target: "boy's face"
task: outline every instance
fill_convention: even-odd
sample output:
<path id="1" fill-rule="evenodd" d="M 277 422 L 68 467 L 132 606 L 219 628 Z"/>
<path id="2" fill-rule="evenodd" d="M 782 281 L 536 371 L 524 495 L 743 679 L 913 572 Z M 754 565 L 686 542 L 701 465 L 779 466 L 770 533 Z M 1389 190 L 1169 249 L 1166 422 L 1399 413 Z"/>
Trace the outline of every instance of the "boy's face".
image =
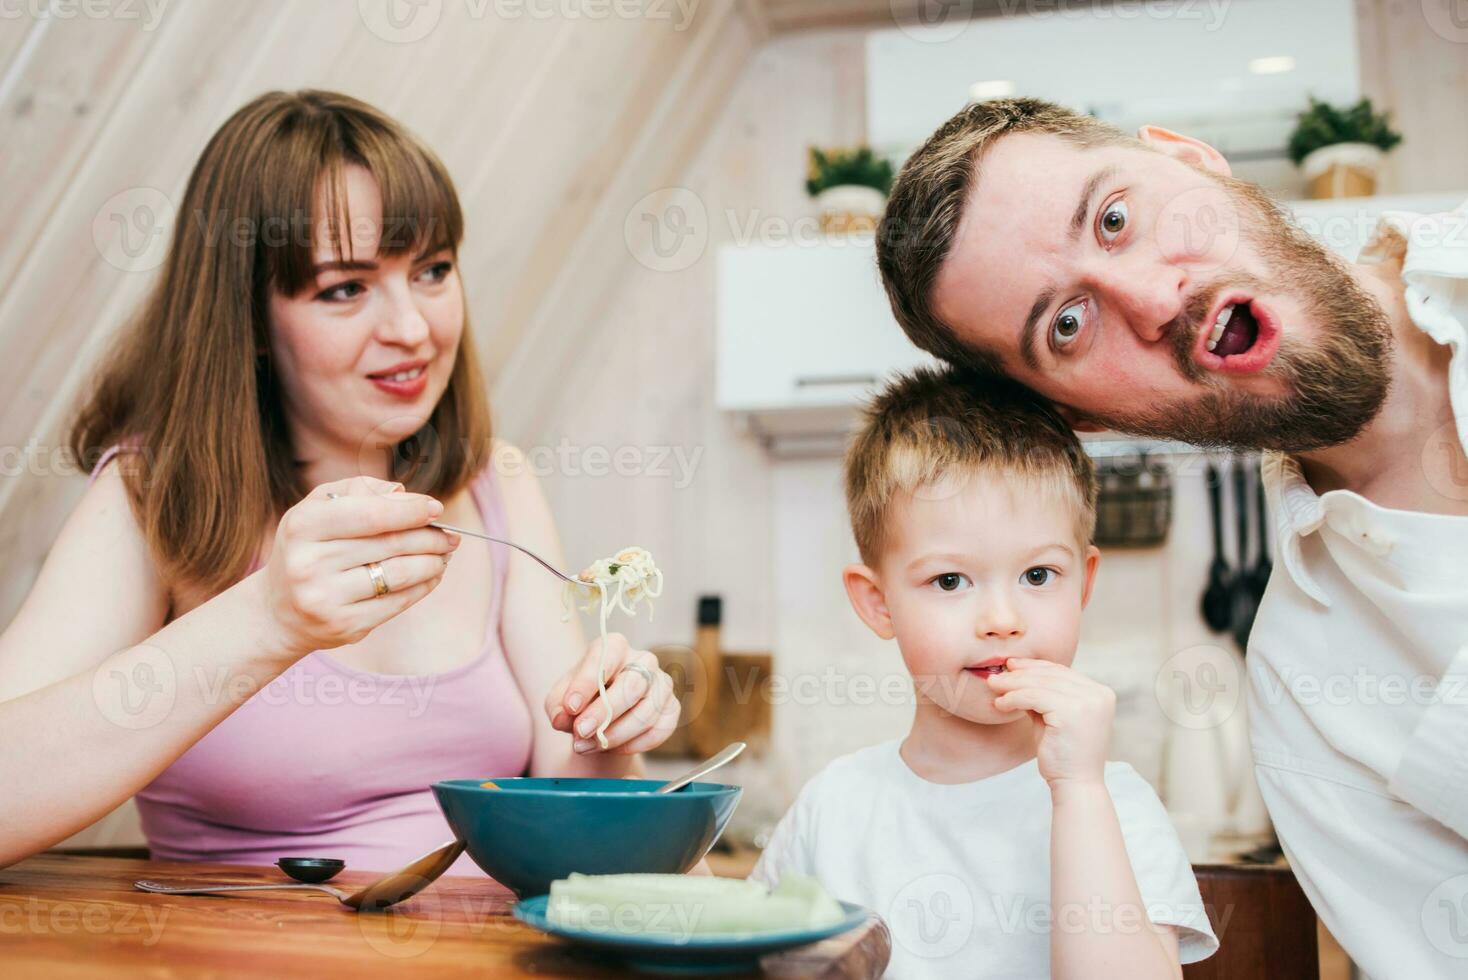
<path id="1" fill-rule="evenodd" d="M 1077 646 L 1081 612 L 1088 600 L 1099 556 L 1098 549 L 1077 541 L 1073 505 L 1053 493 L 1042 493 L 1025 478 L 989 472 L 950 477 L 895 500 L 889 510 L 885 542 L 876 567 L 852 565 L 843 572 L 848 594 L 858 614 L 881 637 L 896 640 L 920 697 L 967 721 L 1009 724 L 1026 716 L 996 710 L 986 677 L 1011 657 L 1046 659 L 1069 666 Z"/>

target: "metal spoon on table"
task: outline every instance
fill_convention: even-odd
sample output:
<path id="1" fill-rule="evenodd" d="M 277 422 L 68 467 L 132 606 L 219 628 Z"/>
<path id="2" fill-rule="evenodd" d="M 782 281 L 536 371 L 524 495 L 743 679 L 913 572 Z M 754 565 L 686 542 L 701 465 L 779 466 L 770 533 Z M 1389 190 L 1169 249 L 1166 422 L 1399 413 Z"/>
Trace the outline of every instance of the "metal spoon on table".
<path id="1" fill-rule="evenodd" d="M 406 900 L 421 891 L 443 874 L 464 850 L 465 841 L 455 840 L 439 847 L 417 859 L 400 870 L 384 876 L 351 893 L 325 884 L 295 884 L 273 883 L 230 885 L 171 885 L 145 880 L 135 881 L 135 887 L 141 890 L 162 894 L 206 895 L 258 890 L 312 890 L 330 894 L 343 904 L 358 911 L 378 911 Z"/>

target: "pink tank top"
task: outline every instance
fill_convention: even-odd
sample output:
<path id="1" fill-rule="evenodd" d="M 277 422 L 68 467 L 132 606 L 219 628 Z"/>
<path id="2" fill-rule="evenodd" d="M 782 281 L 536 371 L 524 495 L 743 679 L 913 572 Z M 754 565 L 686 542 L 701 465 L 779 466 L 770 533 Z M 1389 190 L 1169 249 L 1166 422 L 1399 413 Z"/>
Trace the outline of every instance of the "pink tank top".
<path id="1" fill-rule="evenodd" d="M 453 837 L 428 787 L 437 780 L 522 775 L 528 770 L 533 717 L 503 654 L 499 632 L 508 554 L 504 545 L 491 544 L 495 577 L 488 633 L 474 660 L 448 672 L 422 675 L 377 674 L 349 668 L 320 651 L 308 654 L 229 715 L 137 794 L 136 801 L 152 855 L 157 859 L 269 864 L 284 856 L 341 858 L 353 870 L 394 870 Z M 473 479 L 469 487 L 489 534 L 507 537 L 504 512 L 491 464 Z M 465 854 L 448 873 L 483 875 Z M 195 678 L 206 690 L 222 689 L 228 678 L 203 676 Z M 93 470 L 92 480 L 119 447 L 107 450 Z"/>

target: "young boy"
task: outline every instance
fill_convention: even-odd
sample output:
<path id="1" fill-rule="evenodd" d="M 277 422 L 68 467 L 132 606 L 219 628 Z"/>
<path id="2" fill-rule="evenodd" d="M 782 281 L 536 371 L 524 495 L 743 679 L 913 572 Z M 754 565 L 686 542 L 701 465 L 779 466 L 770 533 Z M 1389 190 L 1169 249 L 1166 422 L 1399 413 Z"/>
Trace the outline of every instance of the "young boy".
<path id="1" fill-rule="evenodd" d="M 889 978 L 1177 978 L 1181 963 L 1206 958 L 1218 947 L 1185 854 L 1154 791 L 1129 765 L 1105 761 L 1114 707 L 1114 692 L 1070 669 L 1100 555 L 1091 543 L 1096 497 L 1093 466 L 1069 427 L 1046 405 L 1008 383 L 946 369 L 920 371 L 895 381 L 873 403 L 846 459 L 846 498 L 862 563 L 844 569 L 844 584 L 855 612 L 879 637 L 896 640 L 916 692 L 916 713 L 908 736 L 836 759 L 807 784 L 777 828 L 752 877 L 772 887 L 787 870 L 816 876 L 835 897 L 874 909 L 887 921 L 894 938 Z"/>

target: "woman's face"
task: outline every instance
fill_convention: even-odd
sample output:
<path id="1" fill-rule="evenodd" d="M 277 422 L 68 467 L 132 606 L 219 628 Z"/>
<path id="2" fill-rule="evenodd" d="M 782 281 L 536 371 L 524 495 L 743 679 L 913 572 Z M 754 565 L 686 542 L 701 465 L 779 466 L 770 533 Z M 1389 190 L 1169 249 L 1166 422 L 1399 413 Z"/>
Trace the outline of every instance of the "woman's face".
<path id="1" fill-rule="evenodd" d="M 268 322 L 274 363 L 297 456 L 308 463 L 328 454 L 352 454 L 373 476 L 382 451 L 422 428 L 448 385 L 463 328 L 465 304 L 452 250 L 386 259 L 376 255 L 382 228 L 382 204 L 376 180 L 363 167 L 352 165 L 344 170 L 344 191 L 351 220 L 350 245 L 340 263 L 325 234 L 315 235 L 316 282 L 291 298 L 272 288 L 268 303 Z M 326 213 L 324 197 L 315 213 Z"/>

